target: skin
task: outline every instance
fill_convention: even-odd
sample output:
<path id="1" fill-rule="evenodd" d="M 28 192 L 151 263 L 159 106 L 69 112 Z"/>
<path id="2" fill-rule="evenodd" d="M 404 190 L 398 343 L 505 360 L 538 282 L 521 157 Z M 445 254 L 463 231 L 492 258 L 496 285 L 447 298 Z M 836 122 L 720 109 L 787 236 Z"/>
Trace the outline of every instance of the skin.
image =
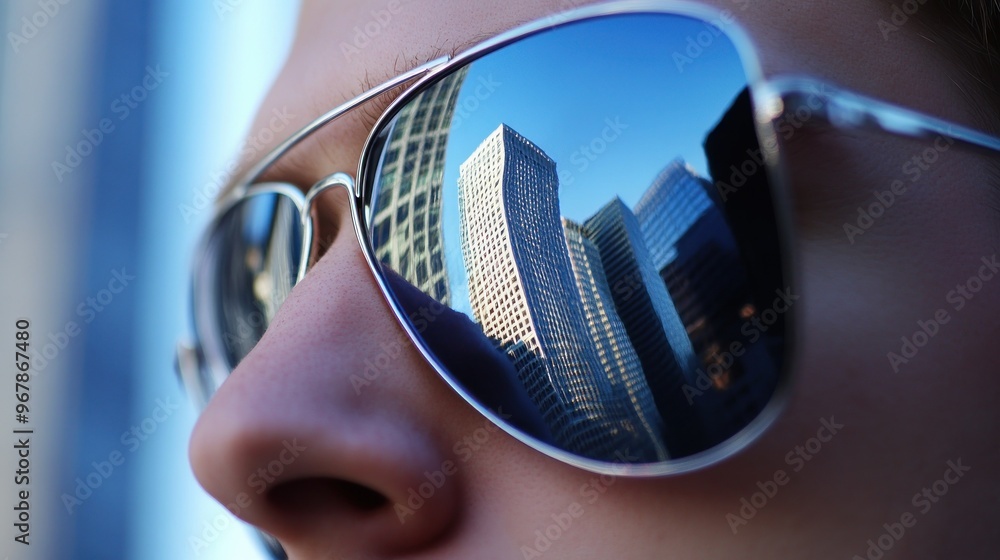
<path id="1" fill-rule="evenodd" d="M 409 346 L 360 397 L 349 382 L 380 349 L 379 343 L 399 339 L 402 332 L 376 285 L 352 230 L 346 192 L 334 190 L 321 198 L 323 255 L 293 292 L 258 345 L 214 396 L 195 428 L 189 449 L 194 472 L 207 491 L 225 505 L 244 492 L 253 500 L 238 516 L 278 537 L 293 558 L 523 558 L 522 550 L 576 501 L 584 512 L 544 553 L 544 558 L 853 558 L 909 511 L 916 520 L 884 558 L 989 558 L 1000 547 L 995 508 L 1000 499 L 997 402 L 1000 397 L 993 352 L 999 329 L 1000 276 L 957 312 L 945 295 L 978 271 L 981 258 L 996 254 L 999 219 L 980 153 L 950 149 L 866 232 L 850 243 L 842 227 L 901 175 L 902 165 L 931 144 L 875 133 L 848 131 L 804 131 L 787 142 L 795 226 L 800 349 L 796 361 L 797 378 L 787 409 L 768 433 L 742 453 L 703 471 L 666 478 L 600 482 L 596 476 L 545 457 L 496 429 L 465 463 L 457 459 L 453 446 L 487 425 Z M 971 107 L 952 78 L 958 68 L 919 36 L 915 24 L 885 38 L 876 23 L 892 14 L 884 3 L 858 0 L 744 2 L 719 0 L 706 3 L 731 10 L 757 46 L 766 74 L 804 73 L 940 117 L 973 125 Z M 523 0 L 495 3 L 438 0 L 405 5 L 358 56 L 345 57 L 340 46 L 384 4 L 305 2 L 295 45 L 252 130 L 265 128 L 272 108 L 289 107 L 299 126 L 371 85 L 422 62 L 569 6 L 566 1 Z M 334 171 L 354 172 L 364 140 L 382 103 L 343 118 L 312 137 L 268 174 L 304 189 Z M 886 357 L 940 308 L 952 317 L 914 358 L 894 373 Z M 393 507 L 450 459 L 459 469 L 403 524 Z M 735 535 L 728 518 L 781 468 L 790 479 Z M 959 459 L 970 468 L 926 513 L 910 501 Z M 249 490 L 247 478 L 276 459 L 292 440 L 305 448 L 260 495 Z M 817 434 L 824 417 L 845 426 L 796 472 L 785 456 Z M 591 504 L 582 488 L 595 482 L 606 490 Z"/>

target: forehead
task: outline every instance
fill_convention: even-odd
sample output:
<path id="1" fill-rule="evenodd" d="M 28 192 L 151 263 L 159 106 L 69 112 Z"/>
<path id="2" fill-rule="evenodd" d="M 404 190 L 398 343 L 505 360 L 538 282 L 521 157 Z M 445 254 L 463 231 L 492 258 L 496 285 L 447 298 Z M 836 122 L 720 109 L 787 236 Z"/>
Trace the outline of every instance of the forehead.
<path id="1" fill-rule="evenodd" d="M 410 68 L 440 56 L 460 52 L 488 38 L 535 19 L 577 7 L 600 3 L 575 0 L 513 0 L 500 7 L 492 3 L 433 0 L 427 2 L 397 1 L 374 7 L 370 3 L 352 2 L 334 9 L 324 2 L 306 0 L 303 5 L 295 44 L 286 64 L 262 106 L 252 130 L 265 126 L 273 111 L 291 107 L 301 126 L 340 103 Z M 912 51 L 921 47 L 904 36 L 887 35 L 880 24 L 888 16 L 881 3 L 867 0 L 800 2 L 788 1 L 712 0 L 701 4 L 718 11 L 723 21 L 734 21 L 746 31 L 757 50 L 765 74 L 804 73 L 824 77 L 845 86 L 920 108 L 920 100 L 898 99 L 900 81 L 922 82 L 930 67 L 915 63 Z M 326 126 L 285 157 L 269 172 L 268 179 L 293 183 L 304 189 L 336 170 L 355 174 L 362 146 L 375 120 L 392 97 L 387 95 Z"/>

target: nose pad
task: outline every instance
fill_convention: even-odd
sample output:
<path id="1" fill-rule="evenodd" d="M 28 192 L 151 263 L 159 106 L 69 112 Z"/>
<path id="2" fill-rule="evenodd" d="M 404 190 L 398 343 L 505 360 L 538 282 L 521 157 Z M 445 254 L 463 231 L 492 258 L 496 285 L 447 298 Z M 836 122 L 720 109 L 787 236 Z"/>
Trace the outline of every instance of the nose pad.
<path id="1" fill-rule="evenodd" d="M 312 186 L 306 194 L 306 207 L 308 208 L 316 197 L 328 190 L 334 187 L 342 187 L 346 188 L 352 197 L 357 196 L 356 188 L 354 179 L 350 174 L 343 172 L 336 172 L 322 179 Z"/>
<path id="2" fill-rule="evenodd" d="M 312 265 L 316 263 L 332 242 L 333 238 L 342 230 L 342 220 L 344 215 L 342 211 L 323 212 L 323 206 L 319 199 L 321 195 L 338 187 L 344 188 L 348 194 L 348 202 L 351 206 L 350 211 L 351 218 L 356 220 L 357 193 L 354 179 L 349 173 L 338 172 L 327 176 L 316 183 L 307 191 L 303 211 L 303 224 L 305 235 L 301 263 L 298 277 L 299 281 Z"/>

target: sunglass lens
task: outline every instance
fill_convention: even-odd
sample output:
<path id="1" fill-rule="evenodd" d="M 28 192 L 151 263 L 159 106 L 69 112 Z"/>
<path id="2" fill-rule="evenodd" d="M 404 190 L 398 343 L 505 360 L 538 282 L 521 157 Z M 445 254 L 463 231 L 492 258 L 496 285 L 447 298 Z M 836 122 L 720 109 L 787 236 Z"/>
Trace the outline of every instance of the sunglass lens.
<path id="1" fill-rule="evenodd" d="M 223 359 L 227 368 L 234 368 L 257 343 L 290 291 L 296 279 L 301 252 L 302 228 L 297 206 L 289 196 L 273 192 L 263 192 L 243 199 L 226 211 L 214 225 L 203 263 L 196 278 L 196 315 L 209 332 L 200 334 L 204 344 Z"/>
<path id="2" fill-rule="evenodd" d="M 787 350 L 786 325 L 795 297 L 783 272 L 782 219 L 776 207 L 744 67 L 736 47 L 720 28 L 688 17 L 657 13 L 602 17 L 558 26 L 492 51 L 428 85 L 401 107 L 375 136 L 371 167 L 362 178 L 374 191 L 367 211 L 372 244 L 396 303 L 425 348 L 470 396 L 530 435 L 575 456 L 604 462 L 661 463 L 706 452 L 740 434 L 771 405 L 782 381 Z"/>

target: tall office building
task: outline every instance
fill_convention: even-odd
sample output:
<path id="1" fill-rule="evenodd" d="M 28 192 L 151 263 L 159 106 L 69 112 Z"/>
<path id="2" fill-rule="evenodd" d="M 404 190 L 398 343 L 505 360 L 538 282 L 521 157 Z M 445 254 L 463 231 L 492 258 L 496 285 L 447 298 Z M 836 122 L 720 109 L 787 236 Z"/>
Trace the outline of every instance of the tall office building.
<path id="1" fill-rule="evenodd" d="M 678 158 L 666 166 L 657 176 L 635 206 L 634 212 L 648 245 L 653 265 L 659 272 L 676 256 L 675 244 L 684 234 L 713 204 L 706 189 L 707 182 L 696 174 L 694 169 L 682 160 Z"/>
<path id="2" fill-rule="evenodd" d="M 635 207 L 635 213 L 649 248 L 655 268 L 666 284 L 696 352 L 700 355 L 712 347 L 728 347 L 728 342 L 721 339 L 720 326 L 735 321 L 741 308 L 749 296 L 745 288 L 746 281 L 736 244 L 711 185 L 681 159 L 676 159 L 660 172 Z"/>
<path id="3" fill-rule="evenodd" d="M 468 278 L 471 310 L 487 337 L 498 340 L 517 365 L 531 369 L 522 372 L 530 396 L 541 411 L 558 443 L 582 455 L 613 461 L 619 452 L 638 453 L 647 461 L 661 456 L 651 438 L 638 439 L 641 422 L 633 408 L 624 406 L 605 371 L 590 332 L 560 217 L 556 164 L 540 148 L 503 123 L 460 165 L 459 200 L 462 251 Z"/>
<path id="4" fill-rule="evenodd" d="M 778 314 L 774 323 L 758 338 L 748 339 L 741 328 L 772 305 L 776 290 L 783 290 L 788 284 L 783 274 L 775 208 L 768 170 L 761 168 L 757 172 L 749 174 L 745 183 L 729 194 L 724 204 L 718 204 L 717 208 L 729 231 L 741 231 L 740 236 L 731 236 L 724 246 L 735 252 L 726 264 L 731 280 L 739 285 L 726 311 L 728 317 L 716 321 L 720 329 L 727 325 L 731 333 L 730 338 L 741 342 L 747 350 L 736 362 L 738 370 L 733 372 L 723 390 L 707 392 L 699 399 L 716 420 L 715 430 L 719 438 L 727 437 L 757 417 L 771 400 L 784 364 L 785 340 L 785 315 Z M 744 88 L 705 139 L 704 146 L 710 174 L 717 179 L 729 177 L 734 166 L 738 169 L 760 152 L 749 91 Z M 708 238 L 708 234 L 692 231 L 692 237 L 699 236 L 702 240 L 682 240 L 682 244 L 701 244 Z M 695 270 L 696 262 L 705 258 L 692 258 L 691 263 L 676 263 L 689 271 Z"/>
<path id="5" fill-rule="evenodd" d="M 670 456 L 662 444 L 663 424 L 633 345 L 616 310 L 598 248 L 589 237 L 589 233 L 579 224 L 563 217 L 562 221 L 574 277 L 583 307 L 587 326 L 602 368 L 611 384 L 615 402 L 632 409 L 624 414 L 634 413 L 637 424 L 634 428 L 637 439 L 653 441 L 658 458 L 665 459 Z"/>
<path id="6" fill-rule="evenodd" d="M 680 160 L 675 160 L 660 173 L 640 200 L 636 213 L 660 276 L 665 283 L 699 360 L 698 374 L 712 379 L 708 389 L 702 384 L 698 394 L 692 393 L 704 421 L 706 442 L 714 443 L 724 440 L 746 425 L 760 410 L 753 405 L 746 404 L 756 399 L 756 389 L 746 386 L 746 373 L 773 369 L 763 349 L 747 344 L 746 335 L 739 331 L 746 321 L 745 312 L 753 308 L 746 272 L 730 227 L 711 185 Z M 747 349 L 738 356 L 724 356 L 735 341 Z M 748 402 L 747 395 L 755 395 Z"/>
<path id="7" fill-rule="evenodd" d="M 630 209 L 617 196 L 586 221 L 585 225 L 600 253 L 608 283 L 615 287 L 613 294 L 615 306 L 634 347 L 664 423 L 664 435 L 668 450 L 672 456 L 684 456 L 706 448 L 699 411 L 684 397 L 683 388 L 686 384 L 693 385 L 698 363 L 691 343 L 664 283 L 656 270 L 638 221 Z"/>
<path id="8" fill-rule="evenodd" d="M 449 305 L 451 296 L 445 262 L 443 238 L 441 227 L 442 191 L 446 148 L 457 98 L 468 69 L 461 69 L 422 93 L 399 113 L 392 128 L 382 162 L 378 192 L 378 207 L 374 209 L 373 244 L 377 258 L 412 284 L 445 305 Z"/>

